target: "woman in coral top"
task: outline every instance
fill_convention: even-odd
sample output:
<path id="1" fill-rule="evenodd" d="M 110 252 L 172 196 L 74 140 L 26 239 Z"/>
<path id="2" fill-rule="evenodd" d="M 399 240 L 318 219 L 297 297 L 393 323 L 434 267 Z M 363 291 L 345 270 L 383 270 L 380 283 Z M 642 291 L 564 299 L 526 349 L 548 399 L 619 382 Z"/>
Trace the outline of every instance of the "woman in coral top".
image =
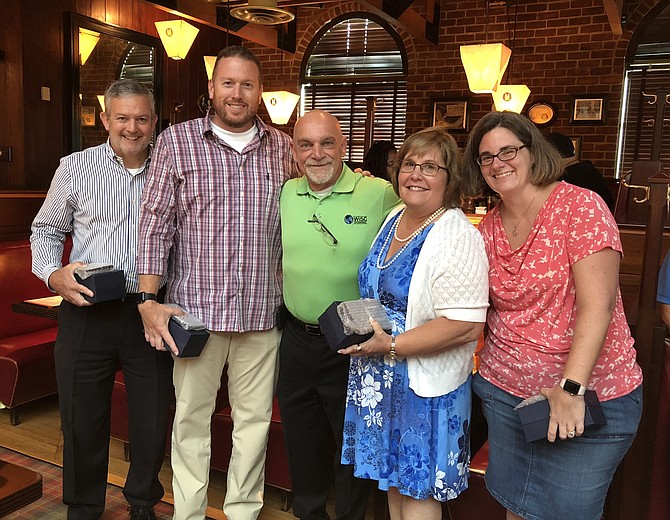
<path id="1" fill-rule="evenodd" d="M 479 225 L 489 260 L 491 306 L 487 319 L 488 332 L 478 374 L 473 381 L 473 390 L 480 396 L 489 431 L 489 465 L 485 478 L 489 491 L 507 510 L 507 519 L 547 520 L 572 518 L 600 520 L 611 477 L 634 439 L 642 409 L 642 376 L 623 309 L 618 283 L 622 247 L 616 223 L 604 202 L 590 191 L 556 180 L 561 176 L 560 156 L 526 117 L 510 112 L 491 112 L 481 119 L 470 134 L 464 157 L 464 178 L 478 181 L 482 190 L 487 186 L 500 196 L 501 202 Z M 515 408 L 524 399 L 541 394 L 548 399 L 551 411 L 546 439 L 527 443 Z M 583 393 L 587 388 L 596 391 L 608 424 L 584 428 L 585 404 Z"/>

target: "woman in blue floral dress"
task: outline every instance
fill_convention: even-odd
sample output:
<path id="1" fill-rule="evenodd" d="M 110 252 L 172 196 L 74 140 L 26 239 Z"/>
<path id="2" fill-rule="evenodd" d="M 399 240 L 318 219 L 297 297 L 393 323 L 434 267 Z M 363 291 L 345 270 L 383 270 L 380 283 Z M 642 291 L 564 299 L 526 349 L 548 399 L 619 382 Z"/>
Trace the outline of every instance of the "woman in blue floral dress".
<path id="1" fill-rule="evenodd" d="M 477 338 L 483 329 L 488 303 L 488 265 L 481 237 L 458 207 L 462 196 L 470 192 L 461 183 L 459 153 L 455 142 L 444 129 L 433 127 L 410 136 L 401 147 L 398 156 L 398 171 L 391 181 L 405 206 L 390 215 L 359 269 L 360 297 L 380 299 L 392 323 L 392 334 L 388 335 L 373 321 L 375 334 L 369 341 L 339 351 L 351 356 L 342 458 L 344 464 L 353 464 L 356 477 L 377 480 L 379 488 L 388 491 L 389 508 L 392 519 L 441 519 L 441 502 L 454 498 L 467 487 L 468 474 L 472 360 Z"/>

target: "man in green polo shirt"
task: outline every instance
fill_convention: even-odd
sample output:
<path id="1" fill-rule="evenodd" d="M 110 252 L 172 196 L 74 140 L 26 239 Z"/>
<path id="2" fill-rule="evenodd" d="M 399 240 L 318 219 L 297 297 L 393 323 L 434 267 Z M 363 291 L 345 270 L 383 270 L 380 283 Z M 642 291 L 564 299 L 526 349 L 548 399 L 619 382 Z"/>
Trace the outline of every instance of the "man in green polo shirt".
<path id="1" fill-rule="evenodd" d="M 370 481 L 354 478 L 352 465 L 342 465 L 340 461 L 349 359 L 330 350 L 318 324 L 318 318 L 332 302 L 359 299 L 357 275 L 358 268 L 389 211 L 400 202 L 391 185 L 382 179 L 367 177 L 351 171 L 342 161 L 346 148 L 346 140 L 335 117 L 325 111 L 315 110 L 301 117 L 294 127 L 293 150 L 302 176 L 288 181 L 282 189 L 280 200 L 283 258 L 284 302 L 289 311 L 280 346 L 280 369 L 277 392 L 288 451 L 293 488 L 293 515 L 305 520 L 328 519 L 326 501 L 333 479 L 335 484 L 335 512 L 338 520 L 364 520 Z"/>

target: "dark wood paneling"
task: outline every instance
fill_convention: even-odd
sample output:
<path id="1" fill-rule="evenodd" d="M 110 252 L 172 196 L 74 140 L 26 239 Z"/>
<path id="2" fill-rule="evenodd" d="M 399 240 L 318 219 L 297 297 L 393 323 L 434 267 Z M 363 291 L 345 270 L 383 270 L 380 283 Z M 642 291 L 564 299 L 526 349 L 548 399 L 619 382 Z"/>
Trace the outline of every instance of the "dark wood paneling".
<path id="1" fill-rule="evenodd" d="M 30 225 L 33 219 L 43 202 L 45 195 L 44 193 L 22 193 L 20 194 L 0 194 L 0 240 L 11 240 L 27 238 L 30 233 Z"/>
<path id="2" fill-rule="evenodd" d="M 70 43 L 65 25 L 66 13 L 73 12 L 156 37 L 155 21 L 172 19 L 177 17 L 138 0 L 32 0 L 26 3 L 19 0 L 2 0 L 2 14 L 0 18 L 0 50 L 4 51 L 5 58 L 0 67 L 0 146 L 12 146 L 13 160 L 9 163 L 0 163 L 0 190 L 46 190 L 61 157 L 71 152 L 71 118 L 68 101 L 71 96 L 69 73 L 66 66 Z M 207 92 L 207 82 L 202 56 L 215 54 L 228 43 L 240 44 L 240 37 L 226 35 L 224 31 L 209 26 L 196 24 L 200 31 L 186 59 L 182 61 L 175 61 L 165 57 L 164 73 L 157 86 L 164 93 L 162 107 L 165 119 L 169 120 L 176 100 L 184 105 L 176 120 L 182 121 L 201 115 L 196 104 L 200 95 Z M 18 198 L 12 210 L 22 222 L 4 226 L 0 222 L 0 240 L 20 229 L 27 233 L 35 207 L 22 198 Z M 51 101 L 43 101 L 39 98 L 42 85 L 50 89 Z M 8 205 L 6 198 L 1 201 L 3 216 Z M 27 203 L 26 211 L 16 209 Z"/>
<path id="3" fill-rule="evenodd" d="M 24 133 L 24 111 L 17 111 L 15 107 L 23 107 L 23 54 L 22 39 L 15 36 L 21 33 L 22 22 L 21 5 L 18 0 L 12 0 L 3 4 L 0 19 L 0 48 L 4 53 L 4 61 L 0 62 L 0 130 L 0 146 L 8 146 L 12 148 L 13 159 L 11 163 L 0 162 L 0 190 L 15 187 L 25 186 L 24 142 L 22 137 Z"/>

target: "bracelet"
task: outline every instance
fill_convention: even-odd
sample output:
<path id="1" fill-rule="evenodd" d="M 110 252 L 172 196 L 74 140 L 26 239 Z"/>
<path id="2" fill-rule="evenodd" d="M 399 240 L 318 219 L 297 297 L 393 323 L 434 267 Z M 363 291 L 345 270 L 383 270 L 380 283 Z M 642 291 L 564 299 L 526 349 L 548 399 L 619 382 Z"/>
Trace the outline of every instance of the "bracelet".
<path id="1" fill-rule="evenodd" d="M 391 341 L 389 353 L 389 356 L 391 360 L 395 360 L 396 356 L 396 340 L 395 336 L 391 336 Z"/>

